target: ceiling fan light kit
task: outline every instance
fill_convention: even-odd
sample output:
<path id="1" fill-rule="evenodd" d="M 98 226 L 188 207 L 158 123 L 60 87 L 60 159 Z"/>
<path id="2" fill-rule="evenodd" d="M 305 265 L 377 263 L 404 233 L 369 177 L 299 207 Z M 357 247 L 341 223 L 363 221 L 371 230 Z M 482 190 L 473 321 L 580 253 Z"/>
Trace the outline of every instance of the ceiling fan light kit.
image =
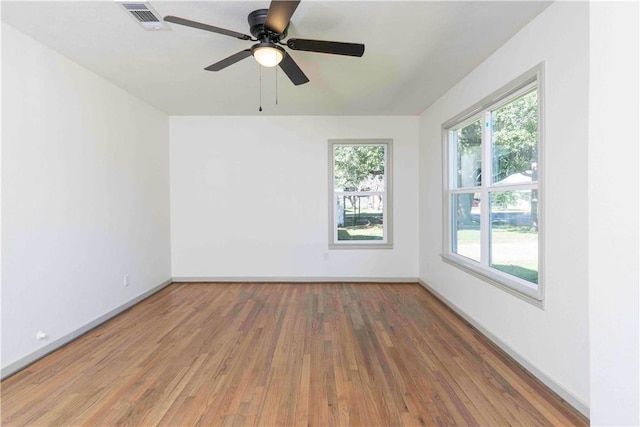
<path id="1" fill-rule="evenodd" d="M 269 9 L 259 9 L 252 12 L 248 15 L 248 20 L 251 36 L 222 28 L 174 16 L 164 16 L 164 21 L 229 36 L 242 40 L 258 42 L 249 48 L 236 53 L 205 68 L 208 71 L 219 71 L 249 56 L 253 56 L 260 65 L 267 67 L 273 67 L 278 65 L 294 85 L 300 85 L 310 81 L 294 60 L 281 46 L 287 46 L 290 50 L 295 50 L 360 57 L 364 54 L 364 44 L 326 41 L 305 39 L 289 39 L 285 44 L 282 40 L 286 38 L 290 20 L 301 0 L 272 0 Z"/>
<path id="2" fill-rule="evenodd" d="M 260 44 L 253 45 L 251 49 L 252 54 L 256 60 L 259 64 L 265 67 L 273 67 L 279 64 L 283 59 L 285 54 L 284 49 L 272 43 L 258 43 Z"/>

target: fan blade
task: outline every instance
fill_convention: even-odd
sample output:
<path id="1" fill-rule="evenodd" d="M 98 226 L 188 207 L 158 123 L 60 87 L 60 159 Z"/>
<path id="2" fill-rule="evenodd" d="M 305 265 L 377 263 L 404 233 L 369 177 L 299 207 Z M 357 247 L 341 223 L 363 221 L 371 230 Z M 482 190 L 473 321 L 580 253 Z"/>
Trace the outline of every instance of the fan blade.
<path id="1" fill-rule="evenodd" d="M 234 64 L 239 61 L 252 55 L 251 49 L 246 49 L 228 57 L 220 61 L 205 68 L 205 70 L 210 71 L 219 71 L 229 66 Z"/>
<path id="2" fill-rule="evenodd" d="M 365 48 L 364 44 L 349 43 L 303 39 L 289 39 L 287 42 L 287 46 L 293 50 L 297 50 L 333 54 L 352 56 L 360 57 L 363 55 Z"/>
<path id="3" fill-rule="evenodd" d="M 279 65 L 280 67 L 290 79 L 294 85 L 300 85 L 309 82 L 309 80 L 302 70 L 298 66 L 291 56 L 285 52 L 284 58 Z"/>
<path id="4" fill-rule="evenodd" d="M 269 8 L 264 26 L 268 29 L 279 34 L 283 33 L 289 24 L 291 17 L 298 6 L 301 0 L 272 0 Z"/>
<path id="5" fill-rule="evenodd" d="M 164 16 L 164 21 L 181 25 L 199 29 L 212 32 L 229 36 L 243 40 L 249 40 L 252 38 L 249 36 L 244 34 L 229 30 L 190 20 L 178 17 L 172 16 Z"/>

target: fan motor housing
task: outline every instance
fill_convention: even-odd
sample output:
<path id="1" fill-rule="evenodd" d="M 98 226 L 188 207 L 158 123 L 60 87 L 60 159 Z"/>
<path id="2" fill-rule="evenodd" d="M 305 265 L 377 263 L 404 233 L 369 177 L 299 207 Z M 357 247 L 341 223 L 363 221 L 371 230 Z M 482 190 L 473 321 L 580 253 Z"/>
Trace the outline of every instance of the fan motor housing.
<path id="1" fill-rule="evenodd" d="M 250 32 L 257 40 L 262 40 L 266 37 L 273 41 L 277 42 L 282 38 L 286 37 L 288 26 L 283 33 L 279 34 L 272 32 L 265 28 L 264 24 L 265 24 L 268 12 L 268 9 L 259 9 L 255 10 L 248 15 L 248 21 L 250 28 Z"/>

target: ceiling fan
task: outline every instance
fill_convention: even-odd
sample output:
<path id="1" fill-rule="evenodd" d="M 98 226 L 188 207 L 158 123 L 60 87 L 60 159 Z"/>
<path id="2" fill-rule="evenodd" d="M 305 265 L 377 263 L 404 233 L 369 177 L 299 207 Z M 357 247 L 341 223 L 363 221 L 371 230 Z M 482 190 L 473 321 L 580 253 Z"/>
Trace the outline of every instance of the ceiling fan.
<path id="1" fill-rule="evenodd" d="M 281 46 L 286 46 L 290 49 L 295 50 L 361 57 L 364 52 L 364 44 L 292 38 L 284 43 L 291 18 L 301 0 L 272 0 L 269 9 L 259 9 L 252 12 L 248 15 L 251 36 L 230 30 L 209 25 L 174 16 L 164 16 L 164 21 L 225 35 L 244 40 L 258 42 L 248 49 L 243 50 L 205 68 L 208 71 L 219 71 L 241 60 L 253 55 L 257 62 L 264 66 L 269 67 L 279 65 L 294 85 L 300 85 L 310 81 L 293 59 Z"/>

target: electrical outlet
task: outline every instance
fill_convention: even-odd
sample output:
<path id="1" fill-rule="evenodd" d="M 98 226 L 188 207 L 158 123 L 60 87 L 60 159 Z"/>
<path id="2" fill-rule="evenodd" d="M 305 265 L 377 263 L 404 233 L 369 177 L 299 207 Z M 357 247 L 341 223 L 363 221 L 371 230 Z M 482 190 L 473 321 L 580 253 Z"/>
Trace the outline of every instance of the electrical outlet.
<path id="1" fill-rule="evenodd" d="M 326 261 L 328 260 L 328 257 L 329 253 L 328 252 L 324 252 L 323 255 L 323 260 Z"/>
<path id="2" fill-rule="evenodd" d="M 128 287 L 130 283 L 129 276 L 130 275 L 126 274 L 124 276 L 123 283 L 125 287 Z"/>

